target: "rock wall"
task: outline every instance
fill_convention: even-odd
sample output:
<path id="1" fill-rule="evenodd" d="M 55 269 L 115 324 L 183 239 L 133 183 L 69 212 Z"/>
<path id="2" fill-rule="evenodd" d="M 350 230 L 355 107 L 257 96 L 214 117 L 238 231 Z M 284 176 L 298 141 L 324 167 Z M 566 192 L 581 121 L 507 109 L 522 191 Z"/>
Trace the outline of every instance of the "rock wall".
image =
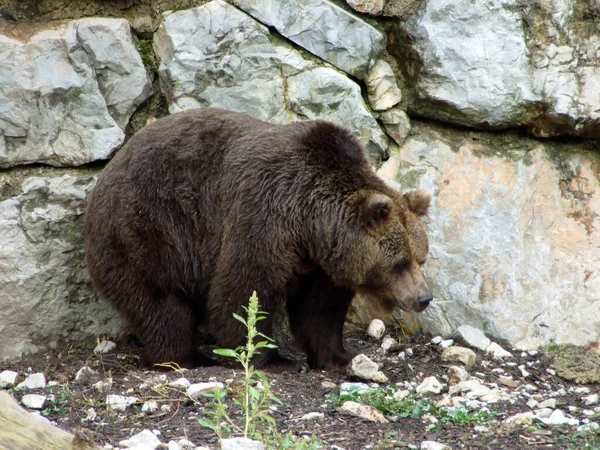
<path id="1" fill-rule="evenodd" d="M 600 130 L 600 3 L 583 0 L 546 0 L 532 4 L 508 0 L 365 0 L 244 0 L 134 0 L 116 3 L 57 0 L 8 0 L 0 12 L 0 361 L 92 335 L 117 333 L 120 325 L 110 307 L 93 295 L 84 265 L 82 226 L 85 199 L 103 165 L 148 118 L 192 108 L 212 106 L 236 110 L 279 123 L 323 117 L 346 126 L 358 135 L 378 173 L 404 190 L 421 187 L 435 195 L 428 223 L 432 248 L 426 270 L 436 298 L 428 312 L 418 316 L 400 314 L 395 318 L 431 333 L 449 335 L 461 324 L 477 326 L 493 337 L 527 349 L 552 342 L 585 345 L 600 338 L 600 237 L 600 163 L 597 146 Z M 371 310 L 358 299 L 351 322 L 362 327 L 371 317 Z"/>

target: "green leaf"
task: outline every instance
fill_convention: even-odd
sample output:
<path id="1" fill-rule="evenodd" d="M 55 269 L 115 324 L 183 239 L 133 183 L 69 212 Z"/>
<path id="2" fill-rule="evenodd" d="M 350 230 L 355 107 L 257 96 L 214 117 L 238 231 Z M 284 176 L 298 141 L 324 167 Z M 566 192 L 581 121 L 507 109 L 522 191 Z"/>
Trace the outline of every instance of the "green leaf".
<path id="1" fill-rule="evenodd" d="M 247 326 L 247 323 L 245 319 L 239 315 L 235 313 L 233 313 L 233 317 L 237 320 L 242 323 L 246 326 Z"/>
<path id="2" fill-rule="evenodd" d="M 198 421 L 200 425 L 210 429 L 215 432 L 217 431 L 215 426 L 210 420 L 202 418 L 198 419 Z"/>
<path id="3" fill-rule="evenodd" d="M 218 355 L 233 358 L 238 358 L 238 355 L 234 350 L 230 349 L 214 349 L 213 352 Z"/>

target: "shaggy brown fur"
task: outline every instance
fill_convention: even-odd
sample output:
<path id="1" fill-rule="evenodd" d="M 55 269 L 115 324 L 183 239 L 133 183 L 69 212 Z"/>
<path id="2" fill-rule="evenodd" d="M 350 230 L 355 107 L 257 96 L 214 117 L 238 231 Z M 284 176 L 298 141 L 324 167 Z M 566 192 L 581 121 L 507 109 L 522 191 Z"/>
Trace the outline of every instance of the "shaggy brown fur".
<path id="1" fill-rule="evenodd" d="M 284 125 L 272 125 L 238 113 L 212 109 L 187 111 L 157 120 L 134 136 L 106 167 L 89 198 L 86 221 L 87 261 L 94 287 L 117 308 L 144 344 L 148 363 L 173 361 L 188 367 L 206 362 L 195 350 L 194 336 L 198 324 L 206 325 L 220 347 L 236 347 L 244 341 L 245 329 L 231 314 L 241 312 L 253 290 L 257 291 L 262 309 L 271 313 L 279 301 L 287 305 L 292 333 L 308 355 L 308 364 L 314 368 L 337 368 L 347 363 L 352 356 L 342 346 L 342 328 L 349 304 L 356 292 L 361 292 L 388 312 L 397 307 L 422 311 L 432 298 L 419 269 L 428 252 L 428 241 L 419 216 L 426 212 L 430 197 L 422 192 L 401 195 L 386 185 L 372 171 L 358 142 L 345 130 L 328 122 L 310 121 Z M 275 350 L 262 354 L 256 365 L 280 361 Z M 260 323 L 262 333 L 271 334 L 271 317 Z"/>

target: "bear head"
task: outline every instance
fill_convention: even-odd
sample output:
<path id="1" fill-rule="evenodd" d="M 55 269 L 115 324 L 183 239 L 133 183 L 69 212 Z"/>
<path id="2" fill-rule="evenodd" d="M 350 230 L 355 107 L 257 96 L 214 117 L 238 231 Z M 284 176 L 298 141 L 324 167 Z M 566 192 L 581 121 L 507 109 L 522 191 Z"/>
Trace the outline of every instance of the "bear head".
<path id="1" fill-rule="evenodd" d="M 363 254 L 354 256 L 363 260 L 361 278 L 354 281 L 358 283 L 356 290 L 384 313 L 391 314 L 395 308 L 411 311 L 422 311 L 427 308 L 433 297 L 431 292 L 423 276 L 421 268 L 426 261 L 429 247 L 428 238 L 421 219 L 427 212 L 431 198 L 429 194 L 423 191 L 414 191 L 401 195 L 389 195 L 379 192 L 365 192 L 358 202 L 362 219 L 361 229 L 369 237 L 359 251 Z"/>

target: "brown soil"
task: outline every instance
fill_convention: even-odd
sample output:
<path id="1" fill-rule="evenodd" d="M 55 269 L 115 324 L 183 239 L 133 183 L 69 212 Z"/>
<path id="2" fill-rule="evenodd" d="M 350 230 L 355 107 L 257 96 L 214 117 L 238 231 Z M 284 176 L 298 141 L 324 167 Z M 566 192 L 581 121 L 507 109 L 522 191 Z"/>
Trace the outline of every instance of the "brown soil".
<path id="1" fill-rule="evenodd" d="M 224 382 L 240 374 L 238 367 L 231 365 L 161 373 L 140 368 L 140 349 L 129 338 L 118 342 L 117 351 L 101 356 L 92 354 L 95 343 L 54 354 L 27 357 L 19 364 L 0 367 L 18 371 L 20 383 L 27 373 L 44 372 L 48 380 L 59 384 L 44 389 L 44 394 L 53 393 L 57 399 L 43 410 L 43 414 L 63 429 L 71 431 L 84 427 L 91 431 L 97 444 L 101 446 L 107 443 L 114 445 L 146 428 L 160 431 L 161 442 L 186 438 L 196 444 L 217 448 L 217 438 L 212 431 L 199 425 L 197 420 L 206 410 L 202 402 L 195 402 L 186 397 L 184 389 L 167 387 L 160 376 L 173 380 L 183 376 L 193 383 L 214 380 Z M 424 419 L 397 419 L 387 424 L 372 423 L 337 411 L 330 391 L 321 387 L 324 380 L 338 384 L 351 379 L 344 373 L 314 371 L 300 374 L 267 374 L 273 391 L 283 403 L 272 413 L 280 431 L 292 431 L 297 435 L 315 435 L 327 444 L 324 449 L 334 445 L 347 450 L 403 448 L 419 448 L 422 441 L 431 440 L 445 443 L 455 449 L 522 449 L 535 448 L 558 449 L 600 448 L 600 434 L 585 439 L 576 435 L 572 427 L 546 427 L 540 424 L 523 428 L 507 428 L 501 423 L 509 415 L 530 410 L 521 396 L 513 402 L 500 402 L 488 405 L 497 415 L 491 422 L 485 424 L 487 431 L 475 431 L 474 425 L 442 424 L 432 430 Z M 440 360 L 441 349 L 425 340 L 413 340 L 380 361 L 391 384 L 422 380 L 426 376 L 436 376 L 440 381 L 448 375 L 448 364 Z M 574 385 L 547 371 L 548 359 L 542 356 L 521 355 L 513 359 L 519 365 L 536 360 L 540 361 L 526 368 L 532 374 L 525 380 L 517 367 L 502 366 L 516 381 L 537 385 L 539 394 L 569 388 Z M 105 394 L 101 394 L 92 386 L 97 379 L 87 383 L 74 383 L 75 374 L 84 364 L 100 371 L 100 378 L 113 377 L 112 394 L 135 396 L 141 401 L 124 412 L 112 412 L 105 407 Z M 486 382 L 494 382 L 498 376 L 491 370 L 502 365 L 479 352 L 477 365 L 469 371 Z M 347 338 L 347 347 L 374 357 L 379 343 L 368 341 L 364 335 Z M 141 412 L 141 403 L 154 399 L 161 405 L 172 405 L 169 412 L 159 410 L 150 416 Z M 566 410 L 570 404 L 582 408 L 581 395 L 570 394 L 557 398 L 559 408 Z M 302 421 L 297 419 L 308 412 L 323 412 L 326 418 L 320 420 Z M 397 359 L 398 352 L 410 347 L 414 354 L 404 361 Z M 93 421 L 83 421 L 89 408 L 93 408 L 99 416 Z M 600 384 L 587 385 L 591 392 L 600 392 Z M 14 390 L 13 394 L 18 401 L 24 393 Z"/>

